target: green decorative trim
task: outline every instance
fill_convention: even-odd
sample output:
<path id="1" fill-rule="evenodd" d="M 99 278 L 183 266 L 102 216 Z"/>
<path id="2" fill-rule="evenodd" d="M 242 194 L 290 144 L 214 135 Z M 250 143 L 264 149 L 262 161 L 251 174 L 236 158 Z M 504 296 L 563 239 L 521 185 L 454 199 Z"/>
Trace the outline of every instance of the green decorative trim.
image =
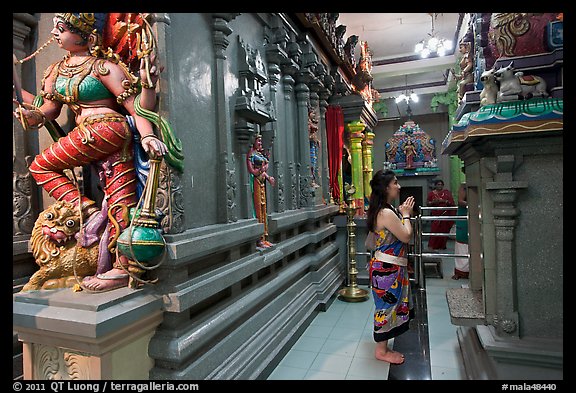
<path id="1" fill-rule="evenodd" d="M 184 157 L 182 151 L 182 143 L 180 139 L 175 136 L 169 123 L 157 113 L 142 108 L 140 104 L 140 94 L 135 97 L 134 105 L 136 114 L 148 120 L 161 130 L 162 140 L 166 145 L 169 152 L 163 157 L 169 165 L 181 173 L 183 172 L 183 161 Z"/>
<path id="2" fill-rule="evenodd" d="M 509 122 L 511 120 L 518 122 L 563 118 L 563 100 L 556 98 L 535 98 L 527 100 L 505 102 L 483 106 L 477 111 L 463 115 L 458 124 L 453 127 L 453 131 L 458 131 L 475 123 L 484 123 L 482 124 Z"/>

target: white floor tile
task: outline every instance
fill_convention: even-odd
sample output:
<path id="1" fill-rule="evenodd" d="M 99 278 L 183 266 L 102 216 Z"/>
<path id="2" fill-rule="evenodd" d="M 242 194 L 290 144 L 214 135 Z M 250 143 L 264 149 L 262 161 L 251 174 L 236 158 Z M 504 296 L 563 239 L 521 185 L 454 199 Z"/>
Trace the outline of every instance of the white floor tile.
<path id="1" fill-rule="evenodd" d="M 356 351 L 358 344 L 358 340 L 346 340 L 342 339 L 328 338 L 320 350 L 320 353 L 327 354 L 334 354 L 348 357 L 352 357 Z"/>
<path id="2" fill-rule="evenodd" d="M 445 367 L 448 368 L 459 368 L 463 367 L 463 363 L 462 358 L 459 352 L 455 353 L 454 351 L 446 350 L 435 350 L 430 352 L 430 356 L 431 366 Z"/>
<path id="3" fill-rule="evenodd" d="M 467 380 L 465 373 L 462 369 L 451 368 L 431 366 L 431 371 L 433 381 L 434 380 Z"/>
<path id="4" fill-rule="evenodd" d="M 317 370 L 308 370 L 303 379 L 306 380 L 344 380 L 346 376 L 345 374 L 339 373 L 329 372 Z"/>
<path id="5" fill-rule="evenodd" d="M 274 370 L 267 379 L 270 380 L 301 380 L 305 379 L 305 376 L 308 371 L 307 369 L 297 368 L 278 365 Z"/>
<path id="6" fill-rule="evenodd" d="M 319 352 L 327 338 L 323 338 L 311 337 L 301 336 L 291 349 L 313 352 Z"/>
<path id="7" fill-rule="evenodd" d="M 303 333 L 301 336 L 306 337 L 327 338 L 332 330 L 333 328 L 328 326 L 318 325 L 312 325 L 311 323 Z"/>
<path id="8" fill-rule="evenodd" d="M 359 377 L 364 379 L 379 380 L 387 380 L 389 372 L 390 364 L 386 362 L 380 361 L 375 359 L 373 355 L 371 359 L 366 358 L 356 357 L 352 360 L 352 362 L 348 371 L 347 377 L 350 376 Z"/>
<path id="9" fill-rule="evenodd" d="M 341 374 L 345 376 L 349 368 L 352 361 L 352 357 L 332 354 L 319 353 L 310 367 L 310 370 L 315 370 Z"/>
<path id="10" fill-rule="evenodd" d="M 353 340 L 357 342 L 361 339 L 363 334 L 365 323 L 361 326 L 353 327 L 346 327 L 336 326 L 333 328 L 328 336 L 329 339 L 334 339 Z"/>
<path id="11" fill-rule="evenodd" d="M 278 365 L 281 366 L 292 367 L 296 368 L 309 369 L 316 357 L 318 353 L 314 352 L 291 349 Z"/>

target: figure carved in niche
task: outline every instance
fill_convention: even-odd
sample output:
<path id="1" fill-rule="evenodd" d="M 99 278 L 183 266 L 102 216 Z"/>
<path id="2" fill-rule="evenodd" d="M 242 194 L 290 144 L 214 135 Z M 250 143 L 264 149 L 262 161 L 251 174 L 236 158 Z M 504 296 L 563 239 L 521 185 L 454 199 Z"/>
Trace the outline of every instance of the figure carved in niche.
<path id="1" fill-rule="evenodd" d="M 253 193 L 254 210 L 254 214 L 258 221 L 264 224 L 264 233 L 257 242 L 257 247 L 262 248 L 268 248 L 274 245 L 268 241 L 267 209 L 266 182 L 269 182 L 271 186 L 275 186 L 275 178 L 267 174 L 269 163 L 269 151 L 265 152 L 263 147 L 261 134 L 257 134 L 254 142 L 247 155 L 247 165 L 250 176 L 250 182 Z"/>
<path id="2" fill-rule="evenodd" d="M 373 77 L 371 73 L 372 69 L 372 55 L 370 50 L 366 41 L 362 41 L 360 47 L 361 51 L 359 60 L 356 68 L 356 72 L 351 82 L 354 87 L 356 92 L 361 95 L 368 104 L 371 104 L 373 95 L 372 90 L 372 85 Z"/>
<path id="3" fill-rule="evenodd" d="M 318 170 L 318 156 L 320 141 L 318 137 L 318 124 L 319 122 L 317 118 L 316 113 L 312 108 L 308 108 L 308 121 L 309 135 L 310 151 L 311 165 L 312 185 L 315 189 L 319 187 L 318 180 L 319 175 Z"/>
<path id="4" fill-rule="evenodd" d="M 471 53 L 471 43 L 462 41 L 459 44 L 459 51 L 462 56 L 461 57 L 459 63 L 460 69 L 460 73 L 455 73 L 454 69 L 450 69 L 456 79 L 459 81 L 457 83 L 458 87 L 458 98 L 460 103 L 463 100 L 466 89 L 466 85 L 473 82 L 473 53 Z"/>
<path id="5" fill-rule="evenodd" d="M 60 247 L 73 248 L 78 259 L 97 246 L 97 269 L 77 284 L 90 291 L 105 291 L 129 285 L 137 287 L 145 270 L 135 259 L 118 252 L 118 241 L 131 223 L 128 210 L 137 205 L 140 190 L 138 186 L 140 170 L 136 171 L 137 159 L 147 155 L 152 161 L 159 162 L 163 158 L 175 169 L 182 171 L 181 142 L 173 136 L 169 125 L 151 110 L 156 106 L 155 84 L 158 80 L 161 67 L 156 64 L 152 33 L 148 20 L 150 14 L 56 13 L 53 22 L 52 39 L 67 52 L 63 59 L 49 66 L 44 74 L 40 95 L 36 96 L 19 88 L 19 81 L 14 80 L 17 108 L 14 114 L 26 129 L 37 129 L 45 125 L 55 142 L 35 158 L 28 168 L 36 182 L 58 201 L 56 206 L 66 202 L 77 211 L 78 216 L 54 222 L 55 212 L 47 212 L 37 220 L 49 242 L 54 242 Z M 100 208 L 93 200 L 82 194 L 73 176 L 72 168 L 92 164 L 99 175 L 98 181 L 104 193 L 104 200 Z M 67 134 L 59 133 L 55 121 L 65 104 L 74 112 L 76 127 Z M 153 125 L 161 129 L 163 141 L 155 135 Z M 73 237 L 67 232 L 74 227 L 81 231 Z M 74 260 L 79 267 L 91 262 Z M 36 262 L 43 267 L 44 261 L 40 258 Z M 41 282 L 30 286 L 37 289 Z"/>
<path id="6" fill-rule="evenodd" d="M 354 70 L 356 67 L 355 52 L 355 48 L 358 42 L 359 38 L 357 35 L 353 35 L 349 36 L 344 46 L 344 50 L 345 60 L 347 60 Z"/>
<path id="7" fill-rule="evenodd" d="M 335 41 L 334 45 L 339 57 L 344 58 L 345 54 L 344 49 L 345 45 L 343 37 L 347 29 L 345 25 L 338 25 L 335 30 Z"/>

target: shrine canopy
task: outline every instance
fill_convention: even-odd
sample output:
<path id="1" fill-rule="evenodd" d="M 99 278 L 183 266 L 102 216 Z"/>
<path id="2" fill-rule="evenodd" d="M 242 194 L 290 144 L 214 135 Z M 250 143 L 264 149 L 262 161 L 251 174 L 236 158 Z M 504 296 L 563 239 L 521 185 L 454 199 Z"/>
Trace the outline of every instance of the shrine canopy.
<path id="1" fill-rule="evenodd" d="M 420 128 L 420 126 L 409 119 L 400 127 L 386 143 L 386 160 L 384 163 L 384 169 L 391 169 L 399 175 L 407 176 L 422 173 L 430 174 L 438 171 L 436 152 L 436 141 Z"/>

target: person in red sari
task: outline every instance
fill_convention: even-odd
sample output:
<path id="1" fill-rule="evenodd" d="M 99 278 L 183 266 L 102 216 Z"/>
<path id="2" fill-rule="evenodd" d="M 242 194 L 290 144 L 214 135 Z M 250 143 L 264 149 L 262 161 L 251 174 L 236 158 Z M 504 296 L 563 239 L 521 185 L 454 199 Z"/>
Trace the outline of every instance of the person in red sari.
<path id="1" fill-rule="evenodd" d="M 429 192 L 427 198 L 427 205 L 432 207 L 451 206 L 456 206 L 452 195 L 449 191 L 444 189 L 444 181 L 437 179 L 434 184 L 436 188 Z M 433 220 L 431 226 L 431 233 L 449 233 L 451 228 L 454 224 L 454 221 L 448 220 Z M 446 247 L 448 236 L 430 236 L 428 244 L 428 249 L 435 250 L 446 249 Z M 439 216 L 445 216 L 450 215 L 453 213 L 451 209 L 443 210 L 437 209 L 439 210 L 432 210 L 430 215 Z"/>

